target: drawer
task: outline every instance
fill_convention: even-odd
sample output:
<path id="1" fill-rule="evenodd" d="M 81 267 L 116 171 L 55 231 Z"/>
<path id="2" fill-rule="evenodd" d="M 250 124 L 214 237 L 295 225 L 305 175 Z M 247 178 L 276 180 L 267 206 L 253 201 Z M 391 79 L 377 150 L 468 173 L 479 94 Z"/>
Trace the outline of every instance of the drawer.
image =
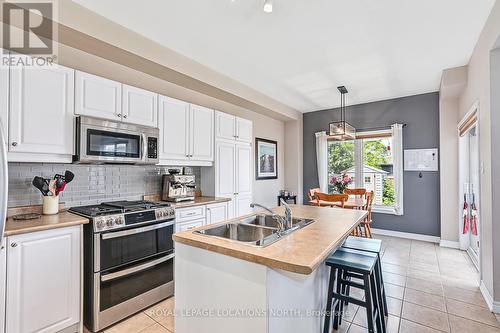
<path id="1" fill-rule="evenodd" d="M 194 220 L 186 222 L 180 222 L 182 223 L 176 222 L 176 232 L 180 232 L 188 230 L 202 226 L 205 224 L 205 219 L 196 219 L 198 220 Z"/>
<path id="2" fill-rule="evenodd" d="M 203 220 L 206 216 L 206 206 L 202 205 L 204 206 L 199 206 L 187 208 L 179 209 L 176 210 L 176 222 L 190 221 L 203 218 Z"/>

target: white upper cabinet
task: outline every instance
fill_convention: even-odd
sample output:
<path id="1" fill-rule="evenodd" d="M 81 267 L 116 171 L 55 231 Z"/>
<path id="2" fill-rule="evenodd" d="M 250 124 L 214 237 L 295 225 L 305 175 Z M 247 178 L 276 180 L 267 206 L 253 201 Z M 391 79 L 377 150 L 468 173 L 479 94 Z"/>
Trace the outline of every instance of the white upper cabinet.
<path id="1" fill-rule="evenodd" d="M 249 120 L 237 117 L 236 118 L 236 141 L 251 143 L 253 135 L 252 130 L 252 122 Z"/>
<path id="2" fill-rule="evenodd" d="M 160 162 L 168 160 L 189 160 L 189 114 L 190 112 L 189 103 L 163 96 L 159 96 L 159 117 L 160 139 L 159 157 Z"/>
<path id="3" fill-rule="evenodd" d="M 252 127 L 252 121 L 245 119 L 233 116 L 222 112 L 216 111 L 216 126 L 215 124 L 216 137 L 218 139 L 231 140 L 235 140 L 240 142 L 251 143 L 253 138 Z"/>
<path id="4" fill-rule="evenodd" d="M 178 100 L 160 95 L 159 102 L 160 153 L 160 164 L 169 165 L 191 165 L 208 166 L 212 165 L 214 158 L 214 110 L 191 104 Z"/>
<path id="5" fill-rule="evenodd" d="M 236 127 L 235 129 L 236 122 L 235 124 L 236 117 L 222 112 L 216 111 L 216 137 L 219 139 L 223 139 L 234 140 L 236 135 Z"/>
<path id="6" fill-rule="evenodd" d="M 60 65 L 55 68 L 10 68 L 10 102 L 9 125 L 9 152 L 53 154 L 73 154 L 74 125 L 73 121 L 74 105 L 74 70 Z"/>
<path id="7" fill-rule="evenodd" d="M 4 137 L 6 146 L 8 146 L 8 126 L 9 116 L 8 118 L 9 112 L 9 69 L 3 65 L 0 69 L 0 126 L 2 126 L 2 130 Z"/>
<path id="8" fill-rule="evenodd" d="M 76 71 L 75 114 L 119 121 L 122 119 L 122 84 L 118 82 L 94 75 L 79 71 Z"/>
<path id="9" fill-rule="evenodd" d="M 131 86 L 123 85 L 122 90 L 123 99 L 122 100 L 122 118 L 124 122 L 154 127 L 158 127 L 158 94 L 145 90 Z"/>
<path id="10" fill-rule="evenodd" d="M 81 277 L 80 226 L 76 226 L 13 236 L 7 238 L 7 259 L 6 332 L 13 333 L 35 332 L 40 333 L 46 333 L 59 332 L 80 322 L 80 296 L 81 288 L 80 281 Z"/>
<path id="11" fill-rule="evenodd" d="M 214 110 L 191 104 L 190 109 L 190 158 L 194 160 L 203 161 L 214 161 Z"/>

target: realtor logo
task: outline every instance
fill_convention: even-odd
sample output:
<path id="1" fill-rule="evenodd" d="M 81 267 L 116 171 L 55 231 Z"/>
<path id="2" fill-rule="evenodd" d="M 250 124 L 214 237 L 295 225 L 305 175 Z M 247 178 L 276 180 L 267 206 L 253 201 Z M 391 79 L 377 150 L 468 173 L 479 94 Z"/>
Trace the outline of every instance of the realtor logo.
<path id="1" fill-rule="evenodd" d="M 57 49 L 57 35 L 57 29 L 55 29 L 55 15 L 54 10 L 57 8 L 51 0 L 41 1 L 31 0 L 31 2 L 24 2 L 21 0 L 17 1 L 2 2 L 2 12 L 1 16 L 3 21 L 2 42 L 1 67 L 13 67 L 17 66 L 32 67 L 56 66 L 55 62 Z"/>
<path id="2" fill-rule="evenodd" d="M 3 21 L 6 25 L 3 31 L 3 47 L 15 52 L 34 55 L 47 55 L 53 53 L 53 24 L 52 20 L 53 16 L 53 4 L 50 2 L 6 2 L 2 4 L 3 6 Z"/>

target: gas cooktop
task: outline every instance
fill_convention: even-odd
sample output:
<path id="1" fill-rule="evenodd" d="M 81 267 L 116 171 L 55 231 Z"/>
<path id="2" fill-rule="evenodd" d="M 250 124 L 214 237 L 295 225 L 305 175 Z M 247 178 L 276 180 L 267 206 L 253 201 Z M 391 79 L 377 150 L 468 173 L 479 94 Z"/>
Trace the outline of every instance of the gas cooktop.
<path id="1" fill-rule="evenodd" d="M 95 217 L 134 212 L 138 212 L 146 210 L 153 210 L 153 209 L 169 207 L 172 205 L 164 202 L 157 202 L 140 200 L 138 201 L 122 201 L 108 202 L 102 203 L 98 205 L 94 205 L 75 207 L 70 208 L 69 211 L 91 218 Z"/>

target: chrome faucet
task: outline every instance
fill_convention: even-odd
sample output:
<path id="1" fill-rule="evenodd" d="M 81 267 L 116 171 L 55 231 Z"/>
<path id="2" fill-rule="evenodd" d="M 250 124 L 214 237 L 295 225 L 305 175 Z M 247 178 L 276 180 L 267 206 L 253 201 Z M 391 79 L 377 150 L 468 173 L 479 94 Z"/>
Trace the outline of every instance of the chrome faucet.
<path id="1" fill-rule="evenodd" d="M 285 217 L 279 215 L 274 213 L 272 210 L 262 205 L 255 203 L 251 203 L 250 206 L 252 208 L 258 207 L 263 209 L 267 211 L 271 214 L 272 218 L 276 220 L 278 223 L 278 233 L 282 234 L 281 233 L 291 228 L 292 226 L 292 212 L 290 208 L 286 202 L 281 199 L 281 203 L 285 208 Z"/>

